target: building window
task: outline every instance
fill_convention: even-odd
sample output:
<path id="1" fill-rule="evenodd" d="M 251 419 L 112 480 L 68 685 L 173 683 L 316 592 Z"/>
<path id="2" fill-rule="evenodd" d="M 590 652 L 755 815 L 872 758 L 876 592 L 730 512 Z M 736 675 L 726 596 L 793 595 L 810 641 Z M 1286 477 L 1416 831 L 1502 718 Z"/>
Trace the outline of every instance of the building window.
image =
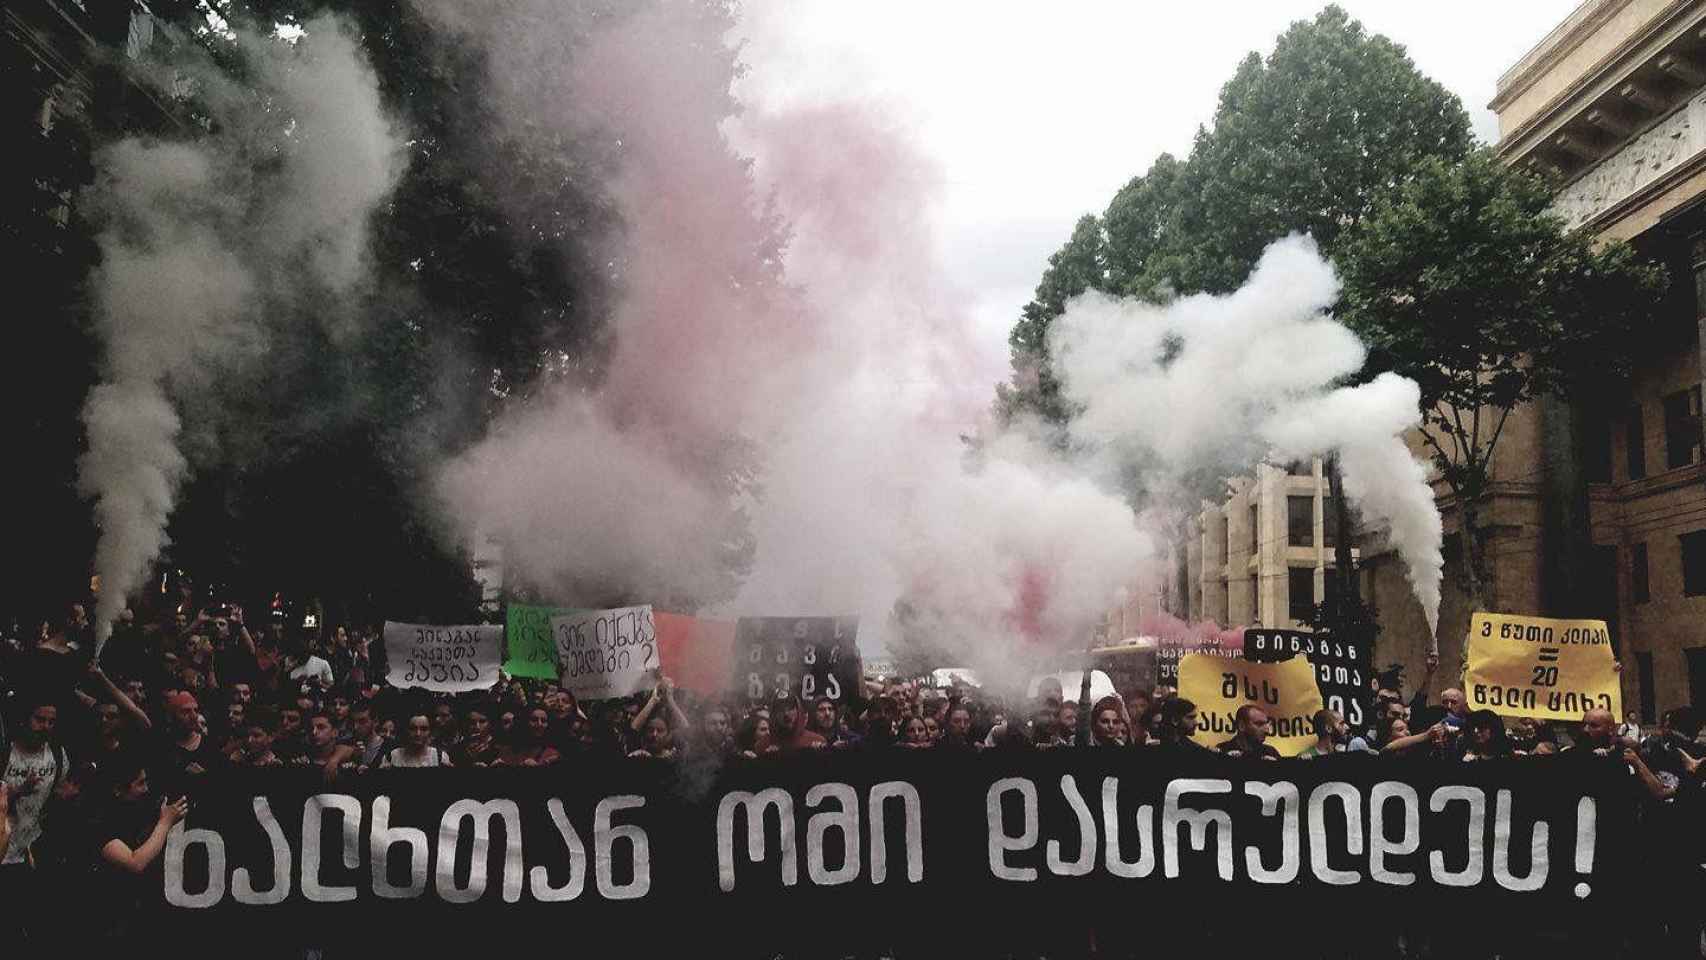
<path id="1" fill-rule="evenodd" d="M 1644 421 L 1642 407 L 1638 404 L 1629 408 L 1625 416 L 1625 439 L 1629 480 L 1639 480 L 1646 477 Z"/>
<path id="2" fill-rule="evenodd" d="M 1585 461 L 1583 465 L 1585 480 L 1590 483 L 1612 483 L 1611 425 L 1608 418 L 1602 411 L 1585 413 L 1586 421 L 1584 425 Z"/>
<path id="3" fill-rule="evenodd" d="M 1258 506 L 1253 502 L 1249 508 L 1250 542 L 1250 551 L 1253 556 L 1260 554 L 1259 519 Z"/>
<path id="4" fill-rule="evenodd" d="M 1650 583 L 1647 545 L 1643 542 L 1633 545 L 1630 549 L 1631 583 L 1631 592 L 1632 602 L 1638 604 L 1650 601 Z"/>
<path id="5" fill-rule="evenodd" d="M 1339 528 L 1338 514 L 1333 500 L 1325 495 L 1322 499 L 1323 542 L 1322 546 L 1326 549 L 1334 549 L 1338 546 Z"/>
<path id="6" fill-rule="evenodd" d="M 1301 623 L 1310 619 L 1315 605 L 1314 588 L 1314 572 L 1312 568 L 1288 568 L 1288 598 L 1289 616 L 1292 621 Z"/>
<path id="7" fill-rule="evenodd" d="M 1667 467 L 1673 469 L 1687 466 L 1698 461 L 1698 451 L 1702 441 L 1702 431 L 1700 417 L 1700 387 L 1690 389 L 1665 396 L 1663 400 Z"/>
<path id="8" fill-rule="evenodd" d="M 1288 533 L 1288 542 L 1291 546 L 1314 547 L 1314 498 L 1306 496 L 1288 496 L 1287 501 Z"/>
<path id="9" fill-rule="evenodd" d="M 1681 549 L 1683 576 L 1683 592 L 1685 596 L 1693 596 L 1706 595 L 1706 529 L 1679 535 Z"/>

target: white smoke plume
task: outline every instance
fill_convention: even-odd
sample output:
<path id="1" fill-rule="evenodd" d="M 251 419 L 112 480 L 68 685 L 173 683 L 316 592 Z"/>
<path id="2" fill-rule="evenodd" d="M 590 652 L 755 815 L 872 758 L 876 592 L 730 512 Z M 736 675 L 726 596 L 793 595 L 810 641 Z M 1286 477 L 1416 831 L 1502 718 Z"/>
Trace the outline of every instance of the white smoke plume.
<path id="1" fill-rule="evenodd" d="M 93 502 L 100 529 L 94 564 L 103 584 L 96 608 L 97 639 L 100 643 L 166 543 L 166 526 L 188 464 L 179 444 L 183 425 L 177 410 L 205 389 L 210 376 L 231 371 L 264 351 L 267 309 L 309 306 L 334 333 L 354 321 L 323 298 L 348 292 L 362 276 L 367 216 L 392 187 L 401 169 L 401 143 L 382 111 L 376 84 L 351 35 L 332 18 L 310 21 L 298 42 L 242 34 L 238 42 L 254 70 L 241 87 L 205 61 L 175 64 L 194 81 L 210 115 L 211 134 L 180 143 L 122 139 L 97 154 L 98 179 L 88 207 L 99 222 L 102 261 L 93 281 L 97 329 L 105 348 L 102 377 L 83 409 L 90 447 L 79 463 L 79 487 Z"/>
<path id="2" fill-rule="evenodd" d="M 1266 453 L 1292 459 L 1338 451 L 1348 497 L 1361 506 L 1365 520 L 1388 531 L 1432 631 L 1437 625 L 1442 570 L 1441 521 L 1425 469 L 1401 439 L 1403 431 L 1419 424 L 1419 393 L 1415 383 L 1390 373 L 1353 389 L 1335 385 L 1362 368 L 1366 350 L 1353 334 L 1326 314 L 1339 290 L 1332 268 L 1307 238 L 1291 237 L 1271 245 L 1244 287 L 1227 296 L 1197 295 L 1162 306 L 1089 294 L 1073 302 L 1051 328 L 1051 352 L 1066 395 L 1083 410 L 1073 424 L 1074 435 L 1096 440 L 1109 465 L 1136 474 L 1147 488 L 1179 492 L 1187 477 L 1239 474 Z"/>
<path id="3" fill-rule="evenodd" d="M 908 601 L 919 627 L 999 668 L 1025 656 L 1021 637 L 1078 648 L 1128 585 L 1159 570 L 1159 523 L 1134 514 L 1119 484 L 1135 465 L 1149 480 L 1182 489 L 1187 471 L 1216 466 L 1237 474 L 1284 439 L 1280 427 L 1362 362 L 1362 348 L 1346 329 L 1318 315 L 1336 291 L 1331 270 L 1300 242 L 1278 245 L 1246 290 L 1225 299 L 1187 298 L 1165 311 L 1090 296 L 1057 322 L 1062 371 L 1086 413 L 1075 427 L 1107 441 L 1092 458 L 1073 459 L 1019 431 L 988 433 L 972 458 L 956 435 L 975 431 L 1004 364 L 973 338 L 960 294 L 942 282 L 929 207 L 939 177 L 880 105 L 858 102 L 732 105 L 717 81 L 725 25 L 696 4 L 666 0 L 614 15 L 540 0 L 477 3 L 417 0 L 448 34 L 480 47 L 494 79 L 493 109 L 511 131 L 559 133 L 547 142 L 614 145 L 617 175 L 605 186 L 624 223 L 606 255 L 620 282 L 608 369 L 601 384 L 571 383 L 517 407 L 440 475 L 441 508 L 463 535 L 490 534 L 505 546 L 505 573 L 566 604 L 652 602 L 709 615 L 859 614 L 864 645 L 877 647 L 897 598 Z M 1380 493 L 1397 433 L 1333 429 L 1298 442 L 1343 448 L 1348 483 L 1373 518 L 1386 518 Z M 1438 579 L 1438 517 L 1433 517 L 1433 572 Z"/>
<path id="4" fill-rule="evenodd" d="M 575 384 L 510 416 L 444 473 L 440 487 L 449 516 L 467 533 L 489 532 L 506 546 L 506 569 L 564 602 L 689 599 L 709 615 L 857 613 L 862 644 L 877 647 L 897 597 L 928 596 L 936 629 L 968 640 L 1031 630 L 1046 639 L 1079 642 L 1153 551 L 1122 499 L 1056 463 L 1050 453 L 1016 435 L 990 444 L 973 470 L 958 435 L 976 429 L 1004 361 L 974 339 L 959 295 L 941 282 L 929 212 L 939 175 L 877 105 L 847 102 L 769 109 L 750 104 L 731 118 L 727 90 L 705 82 L 728 51 L 682 3 L 661 3 L 588 30 L 535 4 L 423 4 L 445 27 L 482 45 L 501 92 L 494 106 L 512 129 L 556 128 L 570 141 L 621 144 L 619 174 L 607 187 L 624 219 L 608 255 L 622 279 L 609 372 L 596 392 Z M 786 224 L 786 247 L 773 252 L 772 217 Z"/>

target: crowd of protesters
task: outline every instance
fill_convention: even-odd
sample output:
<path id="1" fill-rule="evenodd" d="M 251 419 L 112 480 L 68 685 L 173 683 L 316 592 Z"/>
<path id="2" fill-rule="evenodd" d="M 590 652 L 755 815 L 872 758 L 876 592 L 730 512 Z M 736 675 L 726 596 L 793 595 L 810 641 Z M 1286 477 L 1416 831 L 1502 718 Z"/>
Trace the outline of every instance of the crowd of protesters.
<path id="1" fill-rule="evenodd" d="M 386 687 L 377 629 L 340 626 L 305 631 L 271 611 L 256 622 L 232 605 L 196 606 L 187 590 L 175 611 L 142 624 L 127 610 L 96 658 L 93 628 L 83 607 L 12 640 L 0 652 L 5 756 L 0 785 L 0 895 L 7 943 L 48 942 L 33 902 L 55 889 L 119 889 L 157 870 L 170 827 L 185 816 L 194 782 L 226 768 L 301 766 L 332 780 L 383 767 L 546 767 L 598 756 L 660 760 L 693 757 L 752 763 L 812 750 L 931 750 L 963 752 L 1089 748 L 1218 752 L 1242 760 L 1277 760 L 1265 711 L 1253 705 L 1237 711 L 1234 735 L 1212 748 L 1196 743 L 1197 706 L 1165 686 L 1101 697 L 1081 717 L 1081 694 L 1048 681 L 1021 703 L 989 700 L 976 687 L 868 679 L 858 708 L 825 697 L 757 703 L 700 697 L 660 677 L 649 693 L 588 704 L 553 682 L 504 678 L 492 690 L 449 698 Z M 1672 710 L 1647 737 L 1635 722 L 1594 710 L 1567 729 L 1470 710 L 1460 689 L 1428 699 L 1437 662 L 1430 658 L 1427 676 L 1407 701 L 1393 676 L 1378 685 L 1369 724 L 1357 730 L 1331 709 L 1318 712 L 1305 758 L 1359 751 L 1398 761 L 1422 757 L 1460 761 L 1559 753 L 1626 766 L 1633 788 L 1692 837 L 1700 834 L 1703 747 L 1693 709 Z M 1701 911 L 1660 921 L 1669 937 L 1698 951 Z"/>

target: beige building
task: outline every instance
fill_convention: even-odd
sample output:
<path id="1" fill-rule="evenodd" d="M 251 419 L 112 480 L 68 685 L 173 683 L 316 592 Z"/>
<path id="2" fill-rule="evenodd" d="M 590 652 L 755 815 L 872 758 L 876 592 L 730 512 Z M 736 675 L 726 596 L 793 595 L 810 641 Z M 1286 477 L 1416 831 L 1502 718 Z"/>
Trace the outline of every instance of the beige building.
<path id="1" fill-rule="evenodd" d="M 1567 405 L 1554 400 L 1514 411 L 1495 453 L 1489 494 L 1481 506 L 1494 610 L 1598 617 L 1609 621 L 1624 664 L 1625 704 L 1650 719 L 1671 706 L 1706 703 L 1706 467 L 1702 467 L 1701 328 L 1706 322 L 1706 0 L 1587 0 L 1501 77 L 1491 108 L 1499 115 L 1501 158 L 1558 178 L 1557 211 L 1573 227 L 1628 242 L 1669 269 L 1673 287 L 1661 316 L 1641 338 L 1630 383 L 1609 383 Z M 1304 468 L 1266 465 L 1232 483 L 1224 503 L 1205 504 L 1181 557 L 1189 596 L 1166 590 L 1169 610 L 1230 625 L 1292 626 L 1306 606 L 1322 597 L 1324 575 L 1334 565 L 1320 462 Z M 1377 609 L 1383 627 L 1375 664 L 1403 663 L 1412 682 L 1421 675 L 1428 631 L 1398 560 L 1377 537 L 1363 537 L 1360 588 Z M 1439 485 L 1446 530 L 1446 582 L 1438 635 L 1443 667 L 1434 691 L 1453 681 L 1469 619 L 1460 574 L 1456 505 Z"/>

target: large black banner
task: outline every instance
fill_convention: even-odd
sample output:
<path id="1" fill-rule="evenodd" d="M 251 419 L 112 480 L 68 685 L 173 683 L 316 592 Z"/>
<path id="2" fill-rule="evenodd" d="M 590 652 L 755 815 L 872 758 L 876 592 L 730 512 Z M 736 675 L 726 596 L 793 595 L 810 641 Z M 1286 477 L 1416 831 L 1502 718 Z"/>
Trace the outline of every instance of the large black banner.
<path id="1" fill-rule="evenodd" d="M 1343 641 L 1305 631 L 1247 628 L 1244 635 L 1244 652 L 1246 658 L 1256 662 L 1279 662 L 1297 655 L 1305 655 L 1315 671 L 1318 684 L 1325 705 L 1336 712 L 1354 729 L 1364 729 L 1373 723 L 1367 712 L 1372 701 L 1370 651 L 1367 645 L 1353 641 Z"/>
<path id="2" fill-rule="evenodd" d="M 1608 915 L 1631 880 L 1625 859 L 1633 811 L 1626 775 L 1617 764 L 1556 757 L 1452 764 L 1346 755 L 1310 761 L 1248 762 L 1137 749 L 968 754 L 918 751 L 814 755 L 723 768 L 645 761 L 535 769 L 389 770 L 327 782 L 310 773 L 280 769 L 207 781 L 166 846 L 161 898 L 148 909 L 216 944 L 222 931 L 265 932 L 269 942 L 486 943 L 508 931 L 547 931 L 578 947 L 686 947 L 717 931 L 750 949 L 799 947 L 801 936 L 824 948 L 940 922 L 944 903 L 975 908 L 978 935 L 993 939 L 1105 905 L 1100 922 L 1142 925 L 1170 906 L 1303 916 L 1329 901 L 1338 913 L 1391 906 L 1472 924 L 1476 916 Z"/>

